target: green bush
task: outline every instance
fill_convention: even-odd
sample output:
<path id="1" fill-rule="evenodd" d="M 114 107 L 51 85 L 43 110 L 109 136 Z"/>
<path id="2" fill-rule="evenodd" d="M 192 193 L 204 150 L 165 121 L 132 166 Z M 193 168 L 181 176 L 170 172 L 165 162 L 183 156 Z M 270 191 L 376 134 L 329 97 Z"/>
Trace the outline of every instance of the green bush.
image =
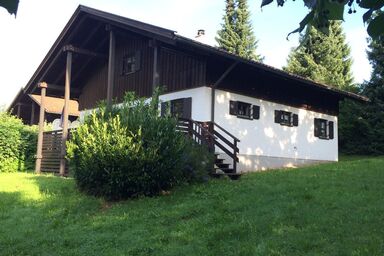
<path id="1" fill-rule="evenodd" d="M 37 128 L 34 126 L 28 126 L 23 124 L 21 119 L 15 117 L 4 111 L 0 111 L 0 172 L 10 172 L 27 170 L 34 168 L 34 157 L 36 152 L 37 134 Z"/>
<path id="2" fill-rule="evenodd" d="M 179 184 L 204 179 L 212 165 L 212 160 L 206 149 L 198 145 L 176 130 L 176 119 L 169 117 L 160 117 L 158 110 L 158 92 L 156 92 L 149 104 L 143 99 L 138 99 L 132 92 L 126 95 L 123 103 L 117 108 L 108 109 L 102 105 L 97 112 L 93 112 L 77 130 L 67 145 L 70 168 L 80 189 L 92 195 L 101 196 L 111 200 L 115 200 L 142 195 L 155 195 L 163 190 L 167 190 Z"/>

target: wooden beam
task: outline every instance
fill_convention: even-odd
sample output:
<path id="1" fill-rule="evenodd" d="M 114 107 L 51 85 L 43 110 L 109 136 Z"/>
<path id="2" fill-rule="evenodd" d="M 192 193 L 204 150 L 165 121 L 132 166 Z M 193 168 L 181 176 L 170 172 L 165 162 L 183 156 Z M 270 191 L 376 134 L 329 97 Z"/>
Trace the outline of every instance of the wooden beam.
<path id="1" fill-rule="evenodd" d="M 75 53 L 89 56 L 94 57 L 103 58 L 107 58 L 107 56 L 103 54 L 91 51 L 91 50 L 79 48 L 72 45 L 67 45 L 63 47 L 63 51 L 66 52 L 70 51 L 71 52 Z"/>
<path id="2" fill-rule="evenodd" d="M 68 135 L 68 120 L 69 108 L 70 88 L 71 80 L 72 58 L 72 51 L 67 51 L 66 65 L 65 84 L 64 106 L 63 117 L 62 143 L 61 148 L 61 152 L 60 167 L 59 174 L 62 176 L 66 175 L 65 174 L 66 161 L 65 157 L 66 153 L 66 143 Z"/>
<path id="3" fill-rule="evenodd" d="M 63 86 L 48 83 L 48 88 L 49 86 L 50 90 L 62 91 L 63 93 L 65 90 L 65 85 Z M 81 94 L 81 90 L 77 88 L 71 88 L 71 93 L 76 94 Z"/>
<path id="4" fill-rule="evenodd" d="M 107 106 L 110 107 L 112 106 L 113 92 L 114 83 L 115 63 L 115 36 L 114 32 L 110 27 L 109 29 L 109 52 L 108 71 L 108 75 L 107 94 Z"/>
<path id="5" fill-rule="evenodd" d="M 45 104 L 45 99 L 47 84 L 43 82 L 38 85 L 41 89 L 41 101 L 40 106 L 39 125 L 38 134 L 37 151 L 36 155 L 35 172 L 38 174 L 42 173 L 41 172 L 42 149 L 43 138 L 44 124 Z"/>
<path id="6" fill-rule="evenodd" d="M 82 67 L 78 69 L 72 80 L 74 82 L 76 82 L 78 78 L 91 61 L 93 59 L 88 59 L 82 66 Z M 95 48 L 96 51 L 101 48 L 101 46 L 106 42 L 104 41 L 108 40 L 108 37 L 103 38 L 100 42 L 99 42 Z"/>
<path id="7" fill-rule="evenodd" d="M 35 104 L 32 100 L 31 107 L 31 112 L 30 121 L 30 125 L 33 125 L 34 124 L 35 110 Z"/>
<path id="8" fill-rule="evenodd" d="M 86 39 L 81 43 L 80 47 L 83 48 L 90 40 L 101 26 L 101 22 L 100 24 L 94 27 L 93 28 L 90 32 L 88 32 Z M 65 71 L 64 68 L 53 82 L 54 84 L 58 83 L 59 79 L 64 75 Z M 95 51 L 99 50 L 97 49 L 99 48 L 94 48 Z M 73 78 L 73 81 L 75 81 L 75 78 Z"/>
<path id="9" fill-rule="evenodd" d="M 216 88 L 227 76 L 237 65 L 240 62 L 236 61 L 235 62 L 231 64 L 219 78 L 211 87 L 211 122 L 214 123 L 215 117 L 214 113 L 215 111 L 215 90 Z"/>

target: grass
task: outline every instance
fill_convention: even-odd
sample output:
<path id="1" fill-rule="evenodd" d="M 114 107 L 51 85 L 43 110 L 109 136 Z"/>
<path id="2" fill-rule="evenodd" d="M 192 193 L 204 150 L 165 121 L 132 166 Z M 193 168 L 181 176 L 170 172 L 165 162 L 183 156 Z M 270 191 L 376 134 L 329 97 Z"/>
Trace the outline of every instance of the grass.
<path id="1" fill-rule="evenodd" d="M 296 169 L 271 171 L 245 175 L 239 181 L 213 180 L 207 183 L 178 188 L 167 195 L 151 198 L 144 198 L 115 203 L 109 203 L 99 199 L 82 195 L 77 191 L 73 180 L 49 176 L 40 176 L 24 173 L 0 174 L 0 255 L 384 255 L 384 157 L 351 159 L 340 162 Z"/>

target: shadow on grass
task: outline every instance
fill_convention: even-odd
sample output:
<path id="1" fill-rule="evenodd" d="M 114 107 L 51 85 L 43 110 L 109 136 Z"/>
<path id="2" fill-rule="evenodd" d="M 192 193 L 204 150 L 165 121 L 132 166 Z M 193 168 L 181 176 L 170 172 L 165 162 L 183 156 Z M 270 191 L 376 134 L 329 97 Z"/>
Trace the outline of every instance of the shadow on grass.
<path id="1" fill-rule="evenodd" d="M 381 170 L 384 159 L 322 165 L 288 171 L 272 171 L 256 174 L 244 175 L 240 181 L 214 180 L 206 184 L 178 188 L 166 196 L 130 200 L 109 205 L 102 200 L 80 194 L 75 187 L 74 180 L 48 176 L 29 176 L 26 180 L 38 186 L 41 195 L 40 199 L 27 201 L 21 193 L 0 193 L 1 214 L 4 218 L 0 232 L 0 248 L 3 255 L 274 255 L 383 255 L 384 220 L 381 214 L 384 210 L 383 187 L 384 174 Z"/>

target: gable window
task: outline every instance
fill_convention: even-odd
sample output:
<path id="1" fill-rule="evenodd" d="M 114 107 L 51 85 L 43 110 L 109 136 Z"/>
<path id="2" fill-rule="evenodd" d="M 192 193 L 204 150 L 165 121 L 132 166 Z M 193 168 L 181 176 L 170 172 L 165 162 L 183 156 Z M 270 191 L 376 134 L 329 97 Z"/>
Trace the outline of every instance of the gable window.
<path id="1" fill-rule="evenodd" d="M 239 101 L 230 101 L 230 104 L 229 113 L 238 117 L 238 118 L 253 119 L 259 119 L 259 117 L 260 107 L 256 105 L 252 105 L 252 104 Z"/>
<path id="2" fill-rule="evenodd" d="M 192 102 L 192 98 L 190 96 L 189 98 L 185 98 L 175 99 L 170 101 L 164 102 L 161 103 L 161 116 L 165 116 L 167 114 L 172 115 L 170 116 L 182 118 L 191 119 Z"/>
<path id="3" fill-rule="evenodd" d="M 279 123 L 280 125 L 291 126 L 298 126 L 298 115 L 291 112 L 289 112 L 281 110 L 275 110 L 275 123 Z"/>
<path id="4" fill-rule="evenodd" d="M 137 50 L 137 51 L 127 54 L 126 53 L 123 57 L 122 70 L 122 75 L 128 75 L 133 73 L 139 70 L 140 68 L 141 53 L 140 50 Z"/>
<path id="5" fill-rule="evenodd" d="M 314 136 L 319 138 L 322 139 L 334 139 L 334 122 L 323 119 L 317 118 L 315 118 L 314 121 Z"/>

